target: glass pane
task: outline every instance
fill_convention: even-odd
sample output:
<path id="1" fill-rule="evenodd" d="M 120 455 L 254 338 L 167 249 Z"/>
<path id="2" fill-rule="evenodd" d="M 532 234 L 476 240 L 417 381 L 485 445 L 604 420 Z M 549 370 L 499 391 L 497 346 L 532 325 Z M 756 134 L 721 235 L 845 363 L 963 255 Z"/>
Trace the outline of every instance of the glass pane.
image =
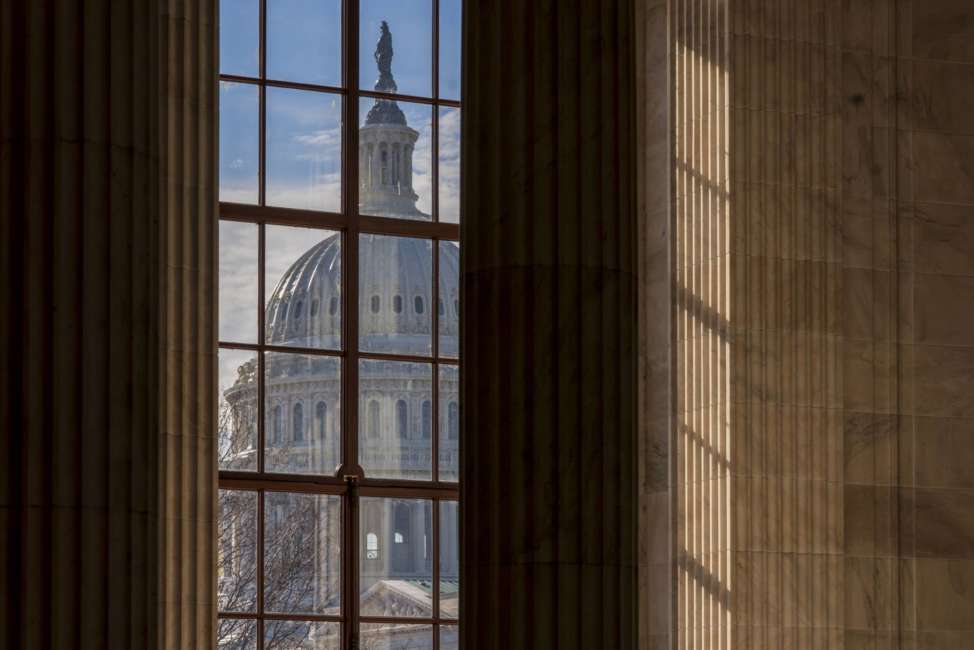
<path id="1" fill-rule="evenodd" d="M 460 109 L 449 107 L 439 107 L 438 136 L 438 186 L 438 198 L 439 222 L 460 223 L 460 158 L 461 116 Z"/>
<path id="2" fill-rule="evenodd" d="M 441 98 L 460 101 L 461 97 L 462 15 L 462 0 L 440 0 L 439 7 L 440 21 L 439 30 L 439 94 Z"/>
<path id="3" fill-rule="evenodd" d="M 257 650 L 257 620 L 225 619 L 220 619 L 217 634 L 218 650 Z"/>
<path id="4" fill-rule="evenodd" d="M 257 492 L 219 490 L 218 535 L 218 609 L 222 612 L 252 612 L 256 611 L 257 567 L 256 559 L 257 529 Z"/>
<path id="5" fill-rule="evenodd" d="M 394 623 L 384 623 L 380 624 L 360 624 L 360 649 L 365 650 L 432 650 L 432 625 L 417 625 Z"/>
<path id="6" fill-rule="evenodd" d="M 430 240 L 414 238 L 364 234 L 360 236 L 359 317 L 359 349 L 366 352 L 379 352 L 421 355 L 429 355 L 431 350 L 432 245 Z"/>
<path id="7" fill-rule="evenodd" d="M 423 220 L 431 220 L 431 148 L 432 108 L 426 105 L 369 98 L 362 98 L 360 102 L 359 163 L 359 207 L 362 214 Z"/>
<path id="8" fill-rule="evenodd" d="M 359 460 L 368 478 L 390 478 L 427 480 L 431 478 L 431 432 L 432 400 L 431 387 L 432 373 L 431 364 L 380 360 L 361 360 L 359 368 L 360 399 L 359 406 Z"/>
<path id="9" fill-rule="evenodd" d="M 413 0 L 406 2 L 399 0 L 362 0 L 360 4 L 360 88 L 378 91 L 428 97 L 432 89 L 432 3 L 428 0 Z M 383 21 L 388 28 L 383 31 Z"/>
<path id="10" fill-rule="evenodd" d="M 333 357 L 270 352 L 265 354 L 265 468 L 268 472 L 333 475 L 340 462 L 341 446 L 340 392 L 341 372 L 340 358 Z"/>
<path id="11" fill-rule="evenodd" d="M 360 612 L 364 616 L 432 617 L 432 500 L 378 498 L 362 497 L 360 507 Z M 378 541 L 371 550 L 367 545 L 370 539 Z"/>
<path id="12" fill-rule="evenodd" d="M 458 548 L 459 510 L 457 501 L 441 501 L 439 505 L 440 509 L 439 519 L 440 537 L 439 557 L 440 567 L 440 614 L 441 618 L 456 619 L 459 611 L 459 559 Z"/>
<path id="13" fill-rule="evenodd" d="M 459 279 L 460 255 L 458 244 L 450 241 L 439 241 L 439 296 L 438 305 L 439 355 L 443 357 L 457 358 L 459 350 L 459 314 L 460 302 Z"/>
<path id="14" fill-rule="evenodd" d="M 220 0 L 220 63 L 221 73 L 235 75 L 257 77 L 259 72 L 259 0 Z"/>
<path id="15" fill-rule="evenodd" d="M 221 220 L 219 227 L 219 337 L 221 341 L 234 342 L 256 343 L 258 319 L 257 309 L 258 297 L 258 226 L 254 224 Z"/>
<path id="16" fill-rule="evenodd" d="M 254 85 L 220 81 L 219 175 L 219 201 L 255 204 L 258 199 L 259 109 L 258 87 Z"/>
<path id="17" fill-rule="evenodd" d="M 439 416 L 438 426 L 439 432 L 439 477 L 441 481 L 457 481 L 459 476 L 460 415 L 459 402 L 459 370 L 457 366 L 451 365 L 439 365 L 439 382 L 438 386 Z"/>
<path id="18" fill-rule="evenodd" d="M 219 469 L 224 470 L 257 471 L 257 383 L 258 361 L 256 352 L 221 348 L 218 353 L 218 415 Z"/>
<path id="19" fill-rule="evenodd" d="M 321 85 L 341 86 L 341 35 L 342 21 L 340 0 L 267 0 L 267 77 L 273 79 Z"/>
<path id="20" fill-rule="evenodd" d="M 266 492 L 264 506 L 265 533 L 264 550 L 264 607 L 267 612 L 293 614 L 338 615 L 340 610 L 341 522 L 341 496 Z"/>
<path id="21" fill-rule="evenodd" d="M 265 233 L 265 286 L 267 293 L 265 332 L 266 344 L 313 348 L 339 349 L 341 345 L 342 312 L 341 297 L 341 236 L 334 231 L 267 225 Z"/>
<path id="22" fill-rule="evenodd" d="M 267 97 L 266 172 L 267 176 L 266 199 L 267 205 L 336 212 L 340 209 L 341 193 L 341 95 L 271 87 L 266 89 Z"/>
<path id="23" fill-rule="evenodd" d="M 457 650 L 459 647 L 459 630 L 457 625 L 447 625 L 439 627 L 440 639 L 440 650 Z"/>
<path id="24" fill-rule="evenodd" d="M 339 650 L 341 646 L 340 624 L 332 622 L 298 621 L 284 621 L 270 620 L 265 623 L 264 646 L 265 650 Z"/>

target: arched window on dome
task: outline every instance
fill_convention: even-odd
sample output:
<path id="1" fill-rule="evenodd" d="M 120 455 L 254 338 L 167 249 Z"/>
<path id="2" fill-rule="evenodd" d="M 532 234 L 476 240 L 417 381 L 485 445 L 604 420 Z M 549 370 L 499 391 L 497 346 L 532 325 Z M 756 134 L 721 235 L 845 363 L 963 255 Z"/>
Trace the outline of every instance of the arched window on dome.
<path id="1" fill-rule="evenodd" d="M 396 403 L 396 428 L 398 439 L 404 439 L 408 438 L 408 414 L 407 405 L 404 400 L 398 400 Z"/>
<path id="2" fill-rule="evenodd" d="M 448 440 L 458 440 L 459 434 L 459 413 L 458 404 L 455 402 L 450 402 L 448 406 Z"/>
<path id="3" fill-rule="evenodd" d="M 316 406 L 315 413 L 317 438 L 320 440 L 325 440 L 327 433 L 327 404 L 323 401 L 319 401 Z"/>
<path id="4" fill-rule="evenodd" d="M 412 553 L 413 549 L 411 536 L 412 518 L 412 509 L 408 503 L 399 503 L 394 506 L 393 527 L 392 570 L 401 573 L 411 572 L 414 568 Z"/>
<path id="5" fill-rule="evenodd" d="M 414 306 L 416 314 L 424 314 L 424 302 L 422 296 L 416 296 L 414 300 Z"/>
<path id="6" fill-rule="evenodd" d="M 372 400 L 369 402 L 368 413 L 368 426 L 367 433 L 369 438 L 374 439 L 379 438 L 380 422 L 380 409 L 379 404 L 376 400 Z"/>
<path id="7" fill-rule="evenodd" d="M 311 311 L 310 315 L 313 317 L 317 315 L 319 310 L 319 301 L 316 299 L 312 301 L 311 307 Z"/>
<path id="8" fill-rule="evenodd" d="M 303 306 L 303 301 L 298 300 L 295 306 L 293 316 L 294 319 L 300 319 L 302 314 Z"/>
<path id="9" fill-rule="evenodd" d="M 438 298 L 438 312 L 439 316 L 444 316 L 445 314 L 444 302 L 442 298 Z"/>
<path id="10" fill-rule="evenodd" d="M 429 439 L 431 435 L 432 423 L 432 411 L 431 402 L 427 400 L 422 403 L 422 429 L 421 434 L 423 439 Z"/>
<path id="11" fill-rule="evenodd" d="M 303 406 L 300 402 L 294 405 L 292 415 L 292 434 L 295 442 L 303 442 L 304 438 L 304 427 Z"/>
<path id="12" fill-rule="evenodd" d="M 380 145 L 380 174 L 381 184 L 385 185 L 389 184 L 389 169 L 388 152 L 385 145 Z"/>
<path id="13" fill-rule="evenodd" d="M 460 314 L 459 301 L 458 299 L 454 299 L 453 303 L 455 312 L 458 317 Z"/>
<path id="14" fill-rule="evenodd" d="M 396 295 L 393 299 L 393 311 L 397 314 L 402 312 L 403 308 L 403 301 L 401 295 Z"/>
<path id="15" fill-rule="evenodd" d="M 371 309 L 372 313 L 378 313 L 380 309 L 380 297 L 377 295 L 373 295 L 371 298 Z"/>
<path id="16" fill-rule="evenodd" d="M 379 542 L 377 534 L 370 532 L 366 534 L 366 559 L 373 560 L 379 559 Z"/>
<path id="17" fill-rule="evenodd" d="M 329 313 L 333 316 L 337 314 L 339 306 L 339 298 L 335 297 L 330 298 Z"/>
<path id="18" fill-rule="evenodd" d="M 281 405 L 276 405 L 273 410 L 273 426 L 272 441 L 276 443 L 280 442 L 283 435 L 284 422 L 283 415 L 283 410 Z"/>

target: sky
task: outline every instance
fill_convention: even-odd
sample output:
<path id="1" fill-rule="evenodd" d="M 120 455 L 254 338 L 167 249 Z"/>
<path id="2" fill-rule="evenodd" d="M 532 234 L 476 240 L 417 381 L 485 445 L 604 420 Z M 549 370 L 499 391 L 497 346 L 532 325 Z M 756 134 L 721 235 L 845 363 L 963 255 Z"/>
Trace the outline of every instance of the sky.
<path id="1" fill-rule="evenodd" d="M 323 92 L 267 88 L 266 201 L 268 205 L 338 212 L 341 205 L 341 95 Z M 268 78 L 330 86 L 341 86 L 341 0 L 267 0 L 267 70 Z M 432 4 L 430 0 L 360 0 L 360 88 L 371 89 L 378 74 L 373 55 L 382 19 L 388 21 L 393 36 L 393 72 L 400 94 L 432 95 Z M 251 84 L 220 82 L 220 201 L 256 203 L 258 194 L 259 108 L 257 87 Z M 226 341 L 254 342 L 256 338 L 257 232 L 255 225 L 223 222 L 220 234 L 220 339 Z M 258 0 L 221 0 L 221 73 L 254 77 L 258 76 Z M 441 107 L 439 111 L 439 202 L 442 221 L 459 221 L 460 109 Z M 427 105 L 399 102 L 410 126 L 420 132 L 413 158 L 413 181 L 420 211 L 432 211 L 432 108 Z M 461 0 L 440 0 L 440 97 L 460 99 L 460 38 Z M 290 264 L 330 232 L 288 228 L 267 228 L 267 295 Z M 220 355 L 220 383 L 231 382 L 240 361 L 238 353 Z M 361 122 L 374 100 L 363 98 L 359 107 Z"/>

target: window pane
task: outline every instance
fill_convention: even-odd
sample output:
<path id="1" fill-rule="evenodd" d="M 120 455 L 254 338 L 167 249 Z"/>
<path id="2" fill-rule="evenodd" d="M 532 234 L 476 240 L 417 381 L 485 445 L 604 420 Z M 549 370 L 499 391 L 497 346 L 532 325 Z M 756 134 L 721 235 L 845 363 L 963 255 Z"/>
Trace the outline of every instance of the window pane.
<path id="1" fill-rule="evenodd" d="M 235 75 L 257 77 L 259 68 L 259 0 L 220 0 L 220 63 L 221 73 Z"/>
<path id="2" fill-rule="evenodd" d="M 264 607 L 267 612 L 293 614 L 338 615 L 340 610 L 341 497 L 335 496 L 273 492 L 266 492 L 264 506 L 265 533 L 264 550 Z"/>
<path id="3" fill-rule="evenodd" d="M 219 375 L 218 404 L 219 469 L 224 470 L 257 471 L 257 383 L 258 361 L 256 352 L 220 348 L 218 355 Z"/>
<path id="4" fill-rule="evenodd" d="M 368 478 L 389 478 L 427 480 L 431 479 L 431 421 L 422 414 L 432 400 L 431 389 L 432 373 L 431 364 L 380 360 L 361 360 L 359 367 L 359 460 Z"/>
<path id="5" fill-rule="evenodd" d="M 267 76 L 272 79 L 322 85 L 341 86 L 341 0 L 267 0 Z"/>
<path id="6" fill-rule="evenodd" d="M 432 244 L 430 240 L 366 234 L 360 236 L 359 319 L 359 349 L 368 352 L 382 352 L 429 356 L 431 349 Z M 404 308 L 399 314 L 394 311 L 394 299 L 397 295 L 403 297 Z"/>
<path id="7" fill-rule="evenodd" d="M 361 614 L 365 616 L 432 617 L 432 501 L 411 499 L 369 498 L 361 498 L 360 517 L 360 564 Z M 370 534 L 378 537 L 378 551 L 370 555 L 365 547 Z"/>
<path id="8" fill-rule="evenodd" d="M 439 557 L 440 567 L 440 614 L 442 618 L 456 619 L 459 611 L 459 565 L 458 542 L 458 503 L 454 501 L 441 501 L 439 505 L 440 509 L 439 519 L 440 537 Z"/>
<path id="9" fill-rule="evenodd" d="M 440 0 L 439 9 L 439 94 L 442 99 L 460 100 L 461 83 L 462 29 L 462 0 Z"/>
<path id="10" fill-rule="evenodd" d="M 333 357 L 267 352 L 265 356 L 265 467 L 268 472 L 333 475 L 341 459 L 340 426 L 340 398 L 341 368 L 340 359 Z"/>
<path id="11" fill-rule="evenodd" d="M 220 81 L 220 106 L 219 201 L 254 204 L 258 199 L 259 110 L 258 87 L 254 85 Z"/>
<path id="12" fill-rule="evenodd" d="M 459 630 L 457 625 L 447 625 L 439 627 L 440 639 L 440 650 L 457 650 L 459 647 Z"/>
<path id="13" fill-rule="evenodd" d="M 439 355 L 443 357 L 457 358 L 459 350 L 459 309 L 460 303 L 459 278 L 460 254 L 458 245 L 450 241 L 439 241 L 439 298 L 438 305 Z"/>
<path id="14" fill-rule="evenodd" d="M 257 533 L 257 492 L 219 490 L 218 537 L 218 609 L 222 612 L 252 612 L 256 611 L 257 569 L 256 556 Z"/>
<path id="15" fill-rule="evenodd" d="M 341 238 L 339 233 L 323 230 L 277 226 L 266 226 L 265 281 L 267 301 L 265 336 L 267 344 L 312 348 L 340 349 L 341 345 L 341 259 Z"/>
<path id="16" fill-rule="evenodd" d="M 225 619 L 220 619 L 217 634 L 218 650 L 257 650 L 257 620 Z"/>
<path id="17" fill-rule="evenodd" d="M 457 366 L 451 365 L 439 365 L 439 397 L 439 420 L 438 424 L 439 432 L 439 477 L 441 481 L 457 481 L 459 477 L 460 421 L 459 396 L 459 370 Z"/>
<path id="18" fill-rule="evenodd" d="M 253 343 L 257 342 L 258 262 L 258 228 L 256 224 L 228 221 L 221 221 L 219 225 L 219 337 L 221 341 Z"/>
<path id="19" fill-rule="evenodd" d="M 432 107 L 425 105 L 364 97 L 360 102 L 359 162 L 359 207 L 362 214 L 423 220 L 431 220 L 431 149 Z"/>
<path id="20" fill-rule="evenodd" d="M 439 221 L 453 223 L 460 223 L 460 158 L 461 116 L 460 109 L 449 107 L 439 107 L 438 140 L 438 199 Z"/>
<path id="21" fill-rule="evenodd" d="M 406 2 L 399 0 L 361 0 L 360 9 L 360 87 L 365 89 L 428 97 L 432 89 L 432 3 L 428 0 L 413 0 Z M 384 37 L 382 27 L 384 21 L 388 26 L 388 36 Z"/>
<path id="22" fill-rule="evenodd" d="M 265 623 L 264 646 L 265 650 L 338 650 L 341 646 L 340 624 L 331 622 L 299 621 L 286 621 L 270 620 Z"/>
<path id="23" fill-rule="evenodd" d="M 266 199 L 267 205 L 336 212 L 340 209 L 341 193 L 341 95 L 270 87 L 266 89 L 267 97 L 266 170 L 267 176 Z"/>

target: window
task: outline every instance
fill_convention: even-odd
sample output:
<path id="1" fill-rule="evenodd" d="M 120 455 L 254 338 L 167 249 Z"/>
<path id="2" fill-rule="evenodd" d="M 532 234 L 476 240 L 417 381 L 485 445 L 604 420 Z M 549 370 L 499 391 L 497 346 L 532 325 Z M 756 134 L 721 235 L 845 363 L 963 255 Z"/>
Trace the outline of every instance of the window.
<path id="1" fill-rule="evenodd" d="M 457 440 L 459 436 L 459 410 L 457 402 L 451 402 L 449 405 L 448 434 L 450 440 Z"/>
<path id="2" fill-rule="evenodd" d="M 220 161 L 219 553 L 218 648 L 326 647 L 341 650 L 370 647 L 457 648 L 459 446 L 446 414 L 459 397 L 458 322 L 456 314 L 435 307 L 459 295 L 460 0 L 424 0 L 399 4 L 372 0 L 221 0 Z M 410 318 L 373 317 L 385 309 L 404 314 L 412 297 Z"/>
<path id="3" fill-rule="evenodd" d="M 377 439 L 380 435 L 380 407 L 378 402 L 372 399 L 369 403 L 368 414 L 368 430 L 367 434 L 370 439 Z"/>
<path id="4" fill-rule="evenodd" d="M 277 404 L 274 408 L 273 439 L 274 443 L 279 443 L 283 440 L 284 422 L 283 407 Z"/>
<path id="5" fill-rule="evenodd" d="M 398 438 L 405 439 L 408 437 L 408 408 L 406 402 L 402 400 L 398 400 L 396 403 L 396 430 Z"/>
<path id="6" fill-rule="evenodd" d="M 429 400 L 423 402 L 422 407 L 422 411 L 421 434 L 424 439 L 426 439 L 430 437 L 432 429 L 432 406 Z"/>
<path id="7" fill-rule="evenodd" d="M 300 403 L 294 405 L 292 413 L 292 434 L 295 442 L 302 442 L 304 439 L 304 428 L 303 405 Z"/>
<path id="8" fill-rule="evenodd" d="M 315 412 L 317 436 L 319 440 L 325 440 L 327 433 L 327 404 L 324 402 L 318 402 L 316 406 L 316 414 Z"/>

